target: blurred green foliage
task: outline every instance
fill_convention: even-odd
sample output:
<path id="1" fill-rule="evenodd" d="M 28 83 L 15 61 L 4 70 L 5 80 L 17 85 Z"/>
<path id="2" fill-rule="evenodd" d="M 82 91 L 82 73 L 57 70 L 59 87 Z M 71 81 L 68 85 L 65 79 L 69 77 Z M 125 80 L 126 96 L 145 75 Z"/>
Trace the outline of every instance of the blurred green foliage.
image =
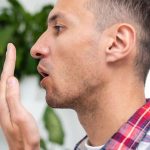
<path id="1" fill-rule="evenodd" d="M 62 145 L 64 141 L 63 142 L 64 137 L 64 133 L 62 128 L 61 123 L 54 111 L 53 109 L 49 109 L 49 108 L 48 106 L 45 110 L 43 118 L 44 123 L 45 127 L 51 134 L 49 134 L 49 141 L 52 141 L 53 143 L 57 143 L 61 145 Z"/>
<path id="2" fill-rule="evenodd" d="M 29 52 L 31 47 L 36 41 L 41 34 L 46 30 L 47 26 L 46 22 L 48 14 L 53 7 L 52 5 L 45 6 L 41 11 L 33 15 L 26 11 L 22 6 L 17 0 L 8 0 L 9 4 L 10 2 L 10 7 L 8 8 L 3 8 L 0 12 L 0 60 L 4 60 L 7 43 L 10 42 L 14 43 L 17 48 L 17 60 L 15 73 L 18 78 L 23 77 L 21 76 L 26 75 L 37 74 L 36 68 L 37 64 L 37 61 L 32 59 Z M 3 62 L 4 61 L 0 61 L 0 71 L 2 70 Z"/>
<path id="3" fill-rule="evenodd" d="M 36 13 L 37 14 L 31 14 L 25 10 L 21 4 L 16 0 L 8 0 L 10 7 L 1 9 L 0 12 L 0 73 L 1 71 L 3 66 L 3 62 L 4 62 L 7 43 L 10 42 L 14 43 L 17 48 L 17 58 L 15 74 L 19 79 L 24 75 L 37 75 L 37 61 L 31 58 L 30 53 L 30 49 L 32 46 L 36 41 L 41 34 L 46 30 L 47 26 L 46 21 L 49 13 L 52 9 L 53 7 L 52 5 L 48 5 L 44 7 L 43 7 L 41 11 Z M 50 142 L 62 145 L 64 141 L 64 132 L 60 121 L 58 117 L 55 113 L 51 108 L 46 107 L 43 117 L 43 122 L 45 126 L 45 128 L 48 134 L 48 138 Z M 44 139 L 41 138 L 41 147 L 45 150 L 47 150 L 47 144 Z"/>

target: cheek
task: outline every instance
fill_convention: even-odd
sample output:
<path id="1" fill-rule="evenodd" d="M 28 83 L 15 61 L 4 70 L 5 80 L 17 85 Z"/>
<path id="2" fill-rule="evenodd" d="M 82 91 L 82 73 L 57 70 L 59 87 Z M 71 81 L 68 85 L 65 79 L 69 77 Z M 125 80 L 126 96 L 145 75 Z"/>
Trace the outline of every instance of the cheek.
<path id="1" fill-rule="evenodd" d="M 70 86 L 74 87 L 74 89 L 78 90 L 79 86 L 81 89 L 84 83 L 83 82 L 91 81 L 91 83 L 93 79 L 92 78 L 96 76 L 98 72 L 99 60 L 97 46 L 98 45 L 96 40 L 86 35 L 81 35 L 83 36 L 76 36 L 76 38 L 71 38 L 74 36 L 72 36 L 66 40 L 65 38 L 57 41 L 57 46 L 54 56 L 55 54 L 55 71 L 57 78 L 57 82 L 59 79 L 59 83 L 61 83 L 61 88 L 66 86 L 68 89 Z"/>
<path id="2" fill-rule="evenodd" d="M 95 53 L 99 52 L 97 50 L 98 42 L 98 38 L 96 34 L 90 32 L 86 33 L 86 31 L 84 34 L 80 32 L 83 30 L 79 30 L 75 32 L 75 31 L 71 32 L 71 34 L 69 33 L 63 35 L 63 34 L 58 37 L 58 38 L 55 42 L 56 47 L 55 56 L 59 58 L 60 59 L 64 60 L 65 59 L 69 61 L 73 61 L 74 59 L 78 61 L 81 61 L 83 59 L 93 57 L 93 55 L 98 55 Z"/>

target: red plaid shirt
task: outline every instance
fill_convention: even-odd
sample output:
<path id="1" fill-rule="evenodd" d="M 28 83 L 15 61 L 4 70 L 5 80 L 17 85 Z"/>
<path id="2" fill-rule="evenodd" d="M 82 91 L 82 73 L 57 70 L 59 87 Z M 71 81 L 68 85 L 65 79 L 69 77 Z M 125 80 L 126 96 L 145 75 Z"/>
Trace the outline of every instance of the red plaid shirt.
<path id="1" fill-rule="evenodd" d="M 150 99 L 148 99 L 146 104 L 138 110 L 137 111 L 122 127 L 118 130 L 104 146 L 101 150 L 137 150 L 135 149 L 142 150 L 150 150 L 150 134 L 147 133 L 150 133 Z M 81 140 L 76 146 L 74 150 L 85 150 L 85 140 L 87 137 L 87 136 Z"/>

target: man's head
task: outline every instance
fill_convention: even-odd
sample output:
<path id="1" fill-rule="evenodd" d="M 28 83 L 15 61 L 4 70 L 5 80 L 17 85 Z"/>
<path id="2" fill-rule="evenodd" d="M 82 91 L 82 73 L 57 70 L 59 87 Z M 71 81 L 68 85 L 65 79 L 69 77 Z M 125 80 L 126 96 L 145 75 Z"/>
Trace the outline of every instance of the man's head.
<path id="1" fill-rule="evenodd" d="M 145 48 L 147 38 L 146 34 L 148 30 L 134 15 L 128 10 L 126 8 L 124 3 L 117 3 L 117 0 L 112 1 L 108 0 L 104 2 L 97 0 L 81 0 L 77 2 L 76 0 L 59 0 L 49 16 L 48 23 L 48 28 L 31 49 L 31 55 L 35 58 L 40 59 L 38 70 L 44 77 L 41 83 L 46 90 L 47 94 L 46 95 L 47 102 L 51 107 L 72 108 L 77 109 L 77 107 L 84 106 L 89 107 L 98 103 L 94 100 L 90 102 L 86 100 L 93 95 L 98 95 L 101 91 L 111 81 L 118 76 L 123 76 L 125 72 L 129 76 L 137 74 L 135 59 L 137 56 L 138 64 L 142 69 L 138 68 L 139 76 L 145 77 L 147 72 L 149 63 L 148 62 L 149 57 L 148 49 Z M 142 70 L 143 64 L 146 68 L 144 74 Z M 142 53 L 142 57 L 137 55 L 137 51 L 141 55 Z M 143 60 L 147 57 L 146 61 Z M 142 59 L 142 62 L 138 62 Z"/>

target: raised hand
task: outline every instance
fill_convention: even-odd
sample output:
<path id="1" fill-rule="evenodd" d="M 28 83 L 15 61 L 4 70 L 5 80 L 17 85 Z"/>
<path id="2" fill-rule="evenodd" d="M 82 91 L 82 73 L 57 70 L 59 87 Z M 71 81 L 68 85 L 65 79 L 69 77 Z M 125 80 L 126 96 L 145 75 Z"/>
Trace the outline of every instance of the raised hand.
<path id="1" fill-rule="evenodd" d="M 22 105 L 20 101 L 20 97 L 19 84 L 18 80 L 14 77 L 14 73 L 16 58 L 16 50 L 13 44 L 8 44 L 5 62 L 4 63 L 3 70 L 1 74 L 0 85 L 0 124 L 5 136 L 8 143 L 9 147 L 10 150 L 39 150 L 40 148 L 40 139 L 39 132 L 34 119 L 33 118 L 31 114 L 29 114 Z"/>

